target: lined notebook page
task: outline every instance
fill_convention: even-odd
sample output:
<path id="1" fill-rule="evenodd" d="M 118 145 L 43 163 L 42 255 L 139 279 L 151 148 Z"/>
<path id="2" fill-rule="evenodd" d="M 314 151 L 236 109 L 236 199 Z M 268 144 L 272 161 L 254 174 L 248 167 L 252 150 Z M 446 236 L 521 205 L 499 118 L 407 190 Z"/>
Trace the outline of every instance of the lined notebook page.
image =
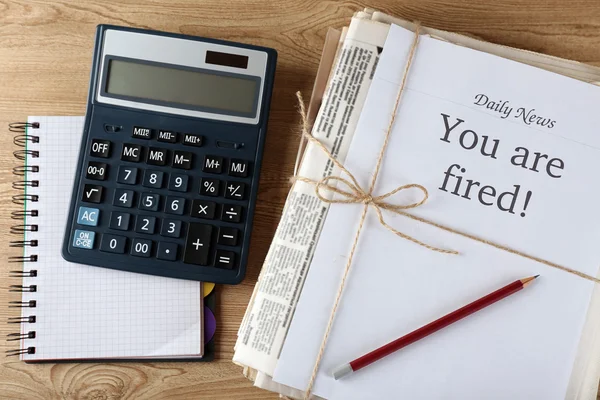
<path id="1" fill-rule="evenodd" d="M 38 232 L 27 232 L 25 240 L 38 240 L 38 247 L 27 247 L 25 255 L 38 254 L 37 263 L 27 263 L 24 268 L 38 270 L 37 277 L 25 278 L 24 285 L 37 285 L 36 293 L 24 293 L 23 300 L 37 300 L 37 308 L 24 309 L 23 316 L 36 315 L 36 323 L 23 325 L 23 332 L 36 331 L 36 338 L 23 341 L 23 347 L 35 346 L 35 354 L 24 354 L 23 360 L 159 357 L 201 356 L 203 349 L 202 319 L 203 305 L 201 286 L 198 282 L 159 277 L 70 263 L 61 258 L 61 248 L 84 121 L 84 117 L 29 117 L 29 122 L 40 122 L 40 128 L 27 132 L 40 137 L 39 143 L 29 144 L 28 149 L 39 151 L 39 158 L 28 157 L 27 164 L 39 166 L 39 172 L 27 175 L 29 180 L 39 180 L 39 188 L 28 188 L 27 194 L 39 195 L 39 201 L 27 203 L 27 209 L 40 211 L 38 217 L 28 217 L 26 223 L 39 225 Z"/>

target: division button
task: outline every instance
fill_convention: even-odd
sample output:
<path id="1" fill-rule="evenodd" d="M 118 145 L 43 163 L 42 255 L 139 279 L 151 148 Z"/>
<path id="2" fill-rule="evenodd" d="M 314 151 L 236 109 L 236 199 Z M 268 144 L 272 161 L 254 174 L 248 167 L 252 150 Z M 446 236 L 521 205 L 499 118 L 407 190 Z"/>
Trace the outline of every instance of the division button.
<path id="1" fill-rule="evenodd" d="M 235 223 L 240 222 L 241 219 L 242 207 L 238 205 L 224 205 L 221 217 L 222 221 L 231 222 Z"/>
<path id="2" fill-rule="evenodd" d="M 213 227 L 209 225 L 197 223 L 191 223 L 190 222 L 185 246 L 184 257 L 184 263 L 202 265 L 208 265 Z"/>

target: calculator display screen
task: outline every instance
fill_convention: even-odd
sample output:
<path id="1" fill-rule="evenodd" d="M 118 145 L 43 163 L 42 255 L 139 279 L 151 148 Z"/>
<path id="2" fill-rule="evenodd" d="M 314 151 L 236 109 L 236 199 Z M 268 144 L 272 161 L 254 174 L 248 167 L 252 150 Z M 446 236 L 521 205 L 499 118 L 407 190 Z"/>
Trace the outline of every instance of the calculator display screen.
<path id="1" fill-rule="evenodd" d="M 106 93 L 116 96 L 144 100 L 148 100 L 152 103 L 190 106 L 217 112 L 251 115 L 255 113 L 260 81 L 257 77 L 232 74 L 206 70 L 187 68 L 178 68 L 162 64 L 118 59 L 110 59 L 105 86 Z"/>

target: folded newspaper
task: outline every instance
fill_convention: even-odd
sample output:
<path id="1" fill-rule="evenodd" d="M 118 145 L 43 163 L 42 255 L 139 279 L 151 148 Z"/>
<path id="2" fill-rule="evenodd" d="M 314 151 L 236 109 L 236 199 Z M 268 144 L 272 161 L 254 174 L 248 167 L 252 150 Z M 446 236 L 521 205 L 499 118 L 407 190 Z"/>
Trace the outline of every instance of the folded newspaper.
<path id="1" fill-rule="evenodd" d="M 290 398 L 299 399 L 304 397 L 304 392 L 278 383 L 272 379 L 303 285 L 329 206 L 316 196 L 314 185 L 297 181 L 291 188 L 277 229 L 238 333 L 233 361 L 244 368 L 244 373 L 256 386 Z M 325 145 L 338 160 L 343 163 L 354 134 L 391 23 L 414 31 L 415 24 L 369 9 L 355 13 L 348 27 L 338 31 L 330 29 L 327 36 L 309 107 L 308 115 L 312 125 L 312 135 Z M 594 84 L 600 81 L 600 68 L 537 53 L 489 43 L 459 34 L 424 27 L 420 30 L 427 35 L 462 46 L 496 55 Z M 600 308 L 600 290 L 596 288 L 583 332 L 567 399 L 596 399 L 600 370 L 600 318 L 596 316 Z M 300 149 L 295 174 L 316 180 L 339 173 L 329 159 L 311 144 L 302 143 Z"/>

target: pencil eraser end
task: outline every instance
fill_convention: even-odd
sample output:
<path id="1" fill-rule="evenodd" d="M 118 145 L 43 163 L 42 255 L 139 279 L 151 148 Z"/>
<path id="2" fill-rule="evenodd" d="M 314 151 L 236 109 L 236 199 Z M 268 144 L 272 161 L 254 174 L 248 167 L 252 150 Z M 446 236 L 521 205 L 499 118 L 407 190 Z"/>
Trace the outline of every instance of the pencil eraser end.
<path id="1" fill-rule="evenodd" d="M 333 376 L 335 380 L 337 380 L 354 371 L 352 369 L 350 365 L 351 364 L 344 364 L 340 366 L 339 366 L 333 370 Z"/>

